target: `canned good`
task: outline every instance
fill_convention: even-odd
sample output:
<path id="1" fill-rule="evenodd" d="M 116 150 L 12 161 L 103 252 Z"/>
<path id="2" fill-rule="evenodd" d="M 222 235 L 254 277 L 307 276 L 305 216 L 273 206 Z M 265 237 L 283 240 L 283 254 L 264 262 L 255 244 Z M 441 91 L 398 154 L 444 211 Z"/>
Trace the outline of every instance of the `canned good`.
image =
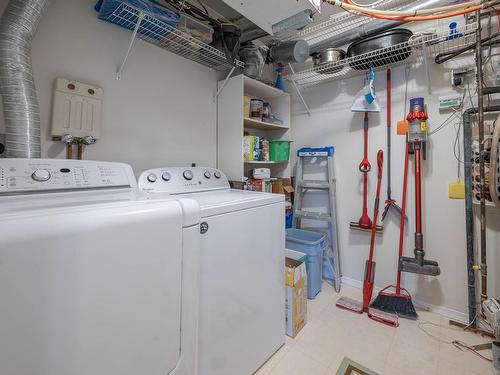
<path id="1" fill-rule="evenodd" d="M 253 118 L 257 118 L 262 119 L 263 108 L 263 104 L 264 104 L 263 100 L 257 99 L 251 99 L 250 103 L 250 107 L 251 117 Z"/>

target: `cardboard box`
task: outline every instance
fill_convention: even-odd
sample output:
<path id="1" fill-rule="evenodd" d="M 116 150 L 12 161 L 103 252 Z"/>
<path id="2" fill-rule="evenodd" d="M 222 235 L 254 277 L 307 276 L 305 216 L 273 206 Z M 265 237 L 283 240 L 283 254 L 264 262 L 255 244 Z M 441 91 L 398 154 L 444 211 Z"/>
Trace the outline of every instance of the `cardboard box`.
<path id="1" fill-rule="evenodd" d="M 294 189 L 290 178 L 277 178 L 273 183 L 272 192 L 277 194 L 281 194 L 290 195 L 294 192 Z"/>
<path id="2" fill-rule="evenodd" d="M 307 304 L 306 269 L 304 261 L 286 258 L 285 263 L 286 304 L 286 334 L 292 338 L 296 336 L 305 325 L 307 321 Z"/>
<path id="3" fill-rule="evenodd" d="M 251 97 L 249 96 L 244 96 L 243 111 L 243 116 L 249 118 L 250 116 L 250 105 Z"/>
<path id="4" fill-rule="evenodd" d="M 247 182 L 247 189 L 252 191 L 267 192 L 272 192 L 272 184 L 270 179 L 248 179 Z"/>

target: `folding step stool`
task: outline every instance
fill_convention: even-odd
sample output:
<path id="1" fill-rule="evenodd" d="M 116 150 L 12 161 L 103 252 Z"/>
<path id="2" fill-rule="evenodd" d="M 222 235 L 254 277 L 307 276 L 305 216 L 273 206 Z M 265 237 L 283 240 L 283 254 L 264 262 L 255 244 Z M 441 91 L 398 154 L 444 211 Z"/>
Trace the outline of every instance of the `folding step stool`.
<path id="1" fill-rule="evenodd" d="M 295 227 L 300 229 L 302 226 L 302 219 L 324 222 L 328 222 L 328 228 L 313 227 L 303 228 L 314 231 L 326 233 L 328 240 L 328 246 L 324 254 L 324 258 L 330 264 L 333 271 L 333 280 L 329 280 L 337 293 L 341 287 L 341 276 L 336 205 L 336 191 L 335 186 L 336 182 L 334 173 L 333 160 L 334 149 L 332 145 L 331 147 L 315 148 L 302 148 L 297 151 L 297 162 L 295 184 L 295 206 L 294 211 Z M 327 192 L 329 202 L 327 213 L 314 212 L 303 207 L 304 196 L 312 190 L 323 190 Z M 304 160 L 319 165 L 320 172 L 325 174 L 327 180 L 304 180 Z"/>

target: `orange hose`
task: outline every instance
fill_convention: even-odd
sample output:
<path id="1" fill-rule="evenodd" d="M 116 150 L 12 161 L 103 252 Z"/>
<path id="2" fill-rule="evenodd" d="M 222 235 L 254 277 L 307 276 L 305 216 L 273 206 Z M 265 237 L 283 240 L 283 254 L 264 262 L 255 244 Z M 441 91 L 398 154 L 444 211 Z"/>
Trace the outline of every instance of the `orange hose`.
<path id="1" fill-rule="evenodd" d="M 425 21 L 452 17 L 472 12 L 477 11 L 483 8 L 482 4 L 464 9 L 445 13 L 435 15 L 423 16 L 396 17 L 378 15 L 374 14 L 359 13 L 347 10 L 349 13 L 356 14 L 360 14 L 368 17 L 380 19 L 399 21 L 404 21 L 408 22 L 413 21 Z M 347 4 L 352 4 L 350 0 L 344 0 Z"/>

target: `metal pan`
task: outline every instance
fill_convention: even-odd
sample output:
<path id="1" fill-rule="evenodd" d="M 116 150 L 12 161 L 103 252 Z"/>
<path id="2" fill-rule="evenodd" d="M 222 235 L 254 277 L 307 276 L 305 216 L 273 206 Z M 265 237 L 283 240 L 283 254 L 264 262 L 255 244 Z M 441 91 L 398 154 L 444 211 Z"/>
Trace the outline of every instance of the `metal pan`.
<path id="1" fill-rule="evenodd" d="M 347 53 L 348 58 L 362 55 L 368 53 L 373 52 L 373 54 L 351 61 L 350 65 L 353 69 L 360 70 L 367 70 L 371 67 L 378 67 L 405 60 L 412 54 L 410 45 L 406 45 L 395 47 L 394 46 L 407 42 L 413 34 L 410 30 L 404 29 L 393 29 L 388 31 L 368 37 L 353 43 L 349 47 Z"/>
<path id="2" fill-rule="evenodd" d="M 341 71 L 344 67 L 343 63 L 336 64 L 332 67 L 327 67 L 329 64 L 338 62 L 346 58 L 346 52 L 341 49 L 331 48 L 327 48 L 327 49 L 317 52 L 311 55 L 314 63 L 314 68 L 317 73 L 324 74 L 333 74 Z"/>

